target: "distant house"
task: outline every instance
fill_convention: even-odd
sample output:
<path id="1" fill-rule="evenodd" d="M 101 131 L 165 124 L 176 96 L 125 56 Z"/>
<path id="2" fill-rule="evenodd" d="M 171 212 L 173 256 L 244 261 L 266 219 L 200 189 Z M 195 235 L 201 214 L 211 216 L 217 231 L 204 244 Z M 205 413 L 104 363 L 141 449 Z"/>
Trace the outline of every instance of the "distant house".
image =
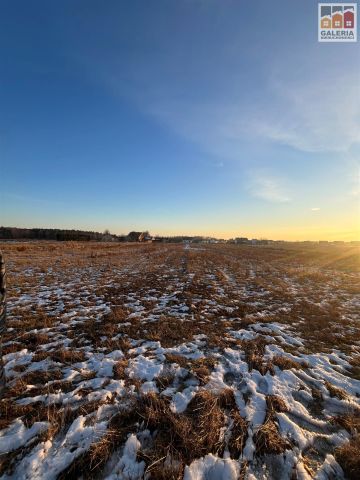
<path id="1" fill-rule="evenodd" d="M 127 236 L 127 241 L 132 242 L 138 242 L 141 234 L 142 234 L 142 232 L 138 232 L 132 231 Z"/>
<path id="2" fill-rule="evenodd" d="M 326 16 L 321 18 L 321 29 L 327 29 L 331 28 L 331 18 L 330 16 Z"/>
<path id="3" fill-rule="evenodd" d="M 344 28 L 354 28 L 354 11 L 352 10 L 346 10 L 344 13 Z"/>
<path id="4" fill-rule="evenodd" d="M 116 241 L 116 236 L 109 233 L 104 233 L 101 240 L 104 242 L 112 242 Z"/>
<path id="5" fill-rule="evenodd" d="M 152 240 L 152 238 L 149 233 L 150 232 L 144 231 L 146 232 L 142 232 L 139 236 L 138 241 L 141 242 L 147 242 Z"/>
<path id="6" fill-rule="evenodd" d="M 337 12 L 332 15 L 332 28 L 334 29 L 338 29 L 343 28 L 343 17 L 342 13 Z"/>
<path id="7" fill-rule="evenodd" d="M 235 243 L 238 244 L 245 244 L 249 243 L 249 242 L 248 238 L 244 237 L 236 237 L 235 239 Z"/>

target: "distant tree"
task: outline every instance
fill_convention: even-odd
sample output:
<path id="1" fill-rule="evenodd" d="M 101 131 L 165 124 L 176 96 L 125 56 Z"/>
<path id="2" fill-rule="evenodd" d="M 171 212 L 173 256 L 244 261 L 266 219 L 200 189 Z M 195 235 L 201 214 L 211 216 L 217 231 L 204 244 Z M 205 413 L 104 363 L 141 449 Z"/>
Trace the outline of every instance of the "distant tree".
<path id="1" fill-rule="evenodd" d="M 108 230 L 103 233 L 87 231 L 73 230 L 49 229 L 38 228 L 26 229 L 11 227 L 0 227 L 0 239 L 24 239 L 70 241 L 100 241 L 109 234 L 114 240 L 125 241 L 125 238 L 110 234 Z"/>

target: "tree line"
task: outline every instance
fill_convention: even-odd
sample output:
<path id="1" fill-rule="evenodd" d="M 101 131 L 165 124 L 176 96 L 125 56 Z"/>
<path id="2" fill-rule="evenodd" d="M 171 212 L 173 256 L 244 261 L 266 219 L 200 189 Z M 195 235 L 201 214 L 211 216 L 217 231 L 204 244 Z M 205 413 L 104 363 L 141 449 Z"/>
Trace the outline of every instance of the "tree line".
<path id="1" fill-rule="evenodd" d="M 90 231 L 72 230 L 40 228 L 28 228 L 6 227 L 0 227 L 0 239 L 9 240 L 18 240 L 22 239 L 31 240 L 45 240 L 68 241 L 126 241 L 126 236 L 119 236 L 110 234 L 108 231 L 102 233 Z"/>

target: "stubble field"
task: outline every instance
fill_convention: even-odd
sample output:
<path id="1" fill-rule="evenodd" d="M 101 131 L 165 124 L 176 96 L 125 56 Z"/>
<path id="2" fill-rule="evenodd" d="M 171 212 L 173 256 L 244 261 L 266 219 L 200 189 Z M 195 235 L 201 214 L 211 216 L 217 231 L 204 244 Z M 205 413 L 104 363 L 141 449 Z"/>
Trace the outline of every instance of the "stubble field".
<path id="1" fill-rule="evenodd" d="M 113 480 L 162 479 L 208 480 L 259 479 L 360 479 L 360 334 L 359 247 L 344 245 L 305 245 L 287 244 L 275 246 L 61 243 L 0 243 L 8 268 L 8 329 L 3 340 L 3 356 L 8 382 L 4 398 L 0 402 L 0 478 L 39 479 L 104 478 Z"/>

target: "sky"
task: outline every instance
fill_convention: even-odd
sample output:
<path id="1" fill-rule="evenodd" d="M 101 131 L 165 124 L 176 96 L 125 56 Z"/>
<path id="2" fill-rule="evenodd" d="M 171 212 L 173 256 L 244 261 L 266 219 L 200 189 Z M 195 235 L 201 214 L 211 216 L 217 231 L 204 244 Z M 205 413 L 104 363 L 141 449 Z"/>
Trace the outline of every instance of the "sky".
<path id="1" fill-rule="evenodd" d="M 250 2 L 239 0 L 89 0 L 35 1 L 3 0 L 0 6 L 0 226 L 69 228 L 124 233 L 134 230 L 147 230 L 158 235 L 195 234 L 228 238 L 238 236 L 292 240 L 357 240 L 360 235 L 360 43 L 319 43 L 317 39 L 318 3 L 311 0 L 282 0 Z"/>

